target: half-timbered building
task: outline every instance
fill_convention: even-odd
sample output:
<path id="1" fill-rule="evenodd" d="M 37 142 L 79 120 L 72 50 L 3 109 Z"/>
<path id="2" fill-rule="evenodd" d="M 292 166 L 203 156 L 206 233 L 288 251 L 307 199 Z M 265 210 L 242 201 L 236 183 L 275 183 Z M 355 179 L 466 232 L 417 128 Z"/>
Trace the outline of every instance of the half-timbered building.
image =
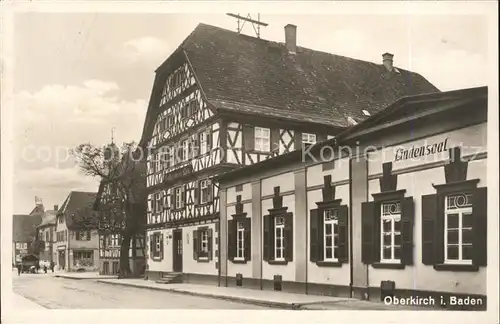
<path id="1" fill-rule="evenodd" d="M 145 258 L 146 252 L 144 227 L 146 218 L 145 189 L 145 168 L 144 157 L 133 155 L 126 153 L 112 172 L 116 174 L 112 177 L 101 181 L 93 209 L 98 212 L 99 218 L 98 230 L 99 234 L 99 273 L 105 275 L 118 275 L 120 268 L 120 260 L 123 235 L 126 230 L 126 226 L 135 228 L 130 235 L 128 257 L 130 274 L 135 277 L 144 275 L 146 264 Z M 105 148 L 115 151 L 111 154 L 120 154 L 119 149 L 114 143 Z M 128 223 L 126 217 L 130 218 Z"/>
<path id="2" fill-rule="evenodd" d="M 147 179 L 148 197 L 147 232 L 149 248 L 148 265 L 148 277 L 158 279 L 165 275 L 167 282 L 181 272 L 185 281 L 204 281 L 216 278 L 218 274 L 219 191 L 213 176 L 244 166 L 260 162 L 333 137 L 348 126 L 356 124 L 402 96 L 439 91 L 420 75 L 393 67 L 393 54 L 385 53 L 381 64 L 361 61 L 296 46 L 296 26 L 285 25 L 285 43 L 278 43 L 244 35 L 201 23 L 156 71 L 153 87 L 140 145 L 148 150 L 147 156 L 148 172 Z"/>
<path id="3" fill-rule="evenodd" d="M 487 87 L 481 87 L 445 92 L 405 97 L 364 121 L 339 134 L 335 139 L 318 144 L 308 149 L 290 153 L 217 176 L 221 209 L 220 285 L 338 296 L 387 301 L 394 297 L 433 297 L 437 307 L 486 308 L 487 219 L 499 214 L 487 214 L 488 187 L 487 158 Z"/>

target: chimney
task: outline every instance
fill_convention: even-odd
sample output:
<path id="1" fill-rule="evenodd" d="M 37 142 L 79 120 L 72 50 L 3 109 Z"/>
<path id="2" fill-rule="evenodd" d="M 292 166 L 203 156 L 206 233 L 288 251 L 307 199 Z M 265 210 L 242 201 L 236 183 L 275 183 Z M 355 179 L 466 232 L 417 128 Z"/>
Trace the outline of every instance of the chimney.
<path id="1" fill-rule="evenodd" d="M 58 205 L 54 205 L 54 211 L 58 211 Z"/>
<path id="2" fill-rule="evenodd" d="M 297 34 L 296 29 L 297 31 L 297 26 L 291 24 L 287 24 L 284 28 L 285 28 L 285 44 L 287 49 L 289 53 L 291 53 L 295 54 L 297 45 L 296 44 Z"/>
<path id="3" fill-rule="evenodd" d="M 386 52 L 387 53 L 382 54 L 383 60 L 383 64 L 389 72 L 393 70 L 393 59 L 394 55 Z"/>

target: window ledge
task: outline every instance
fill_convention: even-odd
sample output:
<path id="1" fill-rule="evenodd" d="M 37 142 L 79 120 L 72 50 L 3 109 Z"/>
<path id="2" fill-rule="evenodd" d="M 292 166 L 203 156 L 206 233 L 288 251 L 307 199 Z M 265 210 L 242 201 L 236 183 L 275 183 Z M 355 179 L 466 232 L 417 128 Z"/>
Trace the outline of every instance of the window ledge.
<path id="1" fill-rule="evenodd" d="M 373 268 L 380 269 L 404 269 L 405 267 L 405 265 L 400 263 L 387 263 L 380 262 L 376 263 L 373 263 L 372 266 Z"/>
<path id="2" fill-rule="evenodd" d="M 232 263 L 237 264 L 246 264 L 247 262 L 247 260 L 239 259 L 235 259 L 231 260 Z"/>
<path id="3" fill-rule="evenodd" d="M 322 267 L 342 267 L 342 263 L 341 263 L 337 261 L 317 261 L 316 264 L 317 266 Z"/>
<path id="4" fill-rule="evenodd" d="M 475 265 L 469 264 L 437 264 L 433 266 L 436 271 L 458 271 L 471 272 L 475 272 L 479 270 L 479 267 Z"/>
<path id="5" fill-rule="evenodd" d="M 153 257 L 152 260 L 156 262 L 159 262 L 163 259 L 160 257 Z"/>
<path id="6" fill-rule="evenodd" d="M 267 262 L 271 265 L 287 265 L 288 263 L 288 261 L 284 260 L 270 260 Z"/>
<path id="7" fill-rule="evenodd" d="M 207 258 L 205 257 L 204 257 L 199 257 L 197 260 L 197 262 L 202 263 L 207 263 L 211 261 Z"/>

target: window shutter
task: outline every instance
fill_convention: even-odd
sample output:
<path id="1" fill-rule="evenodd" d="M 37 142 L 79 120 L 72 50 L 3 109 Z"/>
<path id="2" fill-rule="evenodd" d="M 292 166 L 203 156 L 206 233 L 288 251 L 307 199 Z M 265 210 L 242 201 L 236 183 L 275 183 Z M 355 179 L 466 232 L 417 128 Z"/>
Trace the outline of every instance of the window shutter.
<path id="1" fill-rule="evenodd" d="M 299 150 L 302 149 L 302 132 L 295 131 L 294 134 L 294 140 L 295 150 Z"/>
<path id="2" fill-rule="evenodd" d="M 192 137 L 193 141 L 193 157 L 197 157 L 198 156 L 200 152 L 200 148 L 199 145 L 200 143 L 199 138 L 199 134 L 196 134 Z"/>
<path id="3" fill-rule="evenodd" d="M 188 159 L 191 159 L 193 156 L 193 144 L 191 136 L 190 138 L 189 136 L 187 140 L 188 144 Z"/>
<path id="4" fill-rule="evenodd" d="M 200 203 L 200 182 L 198 179 L 196 182 L 195 180 L 194 197 L 194 201 L 195 205 L 199 205 Z"/>
<path id="5" fill-rule="evenodd" d="M 249 150 L 254 150 L 255 135 L 254 134 L 254 127 L 250 125 L 244 125 L 243 135 L 244 143 L 244 150 L 248 151 Z"/>
<path id="6" fill-rule="evenodd" d="M 274 259 L 271 257 L 275 254 L 271 254 L 273 235 L 272 217 L 269 215 L 267 215 L 263 217 L 263 226 L 264 224 L 263 233 L 263 258 L 266 262 L 267 261 Z"/>
<path id="7" fill-rule="evenodd" d="M 375 206 L 376 206 L 374 202 L 363 202 L 362 205 L 362 262 L 365 264 L 371 264 L 375 262 L 375 226 L 376 219 L 375 214 Z"/>
<path id="8" fill-rule="evenodd" d="M 270 130 L 270 146 L 271 152 L 279 152 L 279 129 L 275 129 L 273 128 L 271 129 Z"/>
<path id="9" fill-rule="evenodd" d="M 211 260 L 212 260 L 213 256 L 213 229 L 211 228 L 207 230 L 208 234 L 208 259 Z"/>
<path id="10" fill-rule="evenodd" d="M 154 250 L 153 251 L 154 245 L 154 235 L 150 235 L 150 257 L 153 258 Z"/>
<path id="11" fill-rule="evenodd" d="M 181 185 L 182 198 L 182 202 L 180 207 L 184 207 L 186 204 L 186 190 L 185 190 L 186 188 L 184 184 L 182 187 Z"/>
<path id="12" fill-rule="evenodd" d="M 422 196 L 422 216 L 421 214 L 422 222 L 422 263 L 426 265 L 431 265 L 435 264 L 434 260 L 435 231 L 436 227 L 437 211 L 437 196 L 438 195 L 434 194 Z"/>
<path id="13" fill-rule="evenodd" d="M 434 264 L 440 264 L 444 263 L 444 232 L 445 228 L 444 213 L 444 195 L 439 195 L 438 193 L 437 198 L 437 202 L 436 204 L 437 208 L 435 213 L 436 217 L 435 217 L 434 240 L 434 246 L 433 244 L 434 252 Z"/>
<path id="14" fill-rule="evenodd" d="M 340 263 L 347 263 L 348 261 L 348 207 L 345 205 L 338 207 L 338 234 L 339 232 L 338 243 L 337 258 Z"/>
<path id="15" fill-rule="evenodd" d="M 237 239 L 236 224 L 237 222 L 232 219 L 228 221 L 228 258 L 230 261 L 234 260 L 234 259 L 236 255 L 236 237 Z"/>
<path id="16" fill-rule="evenodd" d="M 473 248 L 475 252 L 473 256 L 473 264 L 479 266 L 487 266 L 487 190 L 486 186 L 481 188 L 477 188 L 473 193 Z"/>
<path id="17" fill-rule="evenodd" d="M 320 209 L 318 211 L 318 218 L 317 239 L 317 245 L 318 261 L 323 261 L 324 259 L 324 243 L 325 245 L 324 238 L 324 210 Z"/>
<path id="18" fill-rule="evenodd" d="M 414 206 L 413 197 L 408 197 L 403 199 L 401 203 L 402 207 L 401 226 L 401 260 L 402 264 L 407 265 L 413 265 L 413 236 L 414 214 Z"/>
<path id="19" fill-rule="evenodd" d="M 288 261 L 293 261 L 294 248 L 293 245 L 293 215 L 294 214 L 290 213 L 286 215 L 285 216 L 284 241 L 285 253 L 285 260 Z"/>
<path id="20" fill-rule="evenodd" d="M 245 218 L 244 220 L 243 218 L 244 228 L 244 257 L 246 261 L 252 260 L 251 259 L 251 219 L 249 218 Z"/>
<path id="21" fill-rule="evenodd" d="M 311 210 L 310 211 L 310 260 L 311 262 L 315 262 L 319 261 L 318 254 L 319 249 L 318 242 L 318 220 L 319 216 L 318 213 L 318 209 L 313 209 Z"/>
<path id="22" fill-rule="evenodd" d="M 207 147 L 207 151 L 211 150 L 212 148 L 212 133 L 210 128 L 206 130 L 206 135 L 207 141 L 206 139 Z"/>
<path id="23" fill-rule="evenodd" d="M 194 260 L 198 260 L 198 232 L 197 230 L 193 230 L 192 235 L 193 253 L 193 258 Z"/>
<path id="24" fill-rule="evenodd" d="M 159 237 L 160 243 L 160 252 L 159 250 L 160 259 L 163 259 L 164 255 L 164 245 L 163 247 L 164 242 L 163 239 L 164 235 L 162 233 Z"/>

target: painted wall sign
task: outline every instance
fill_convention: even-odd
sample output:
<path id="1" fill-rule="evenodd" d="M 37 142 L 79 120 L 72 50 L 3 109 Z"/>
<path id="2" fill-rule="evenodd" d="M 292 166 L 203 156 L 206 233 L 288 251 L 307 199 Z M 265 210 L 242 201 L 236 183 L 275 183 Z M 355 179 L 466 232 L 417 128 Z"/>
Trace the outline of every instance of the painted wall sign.
<path id="1" fill-rule="evenodd" d="M 406 149 L 402 148 L 398 148 L 395 153 L 394 161 L 396 162 L 405 160 L 418 158 L 430 155 L 444 152 L 448 150 L 448 137 L 441 142 L 427 145 L 416 146 L 412 146 L 411 148 Z"/>

